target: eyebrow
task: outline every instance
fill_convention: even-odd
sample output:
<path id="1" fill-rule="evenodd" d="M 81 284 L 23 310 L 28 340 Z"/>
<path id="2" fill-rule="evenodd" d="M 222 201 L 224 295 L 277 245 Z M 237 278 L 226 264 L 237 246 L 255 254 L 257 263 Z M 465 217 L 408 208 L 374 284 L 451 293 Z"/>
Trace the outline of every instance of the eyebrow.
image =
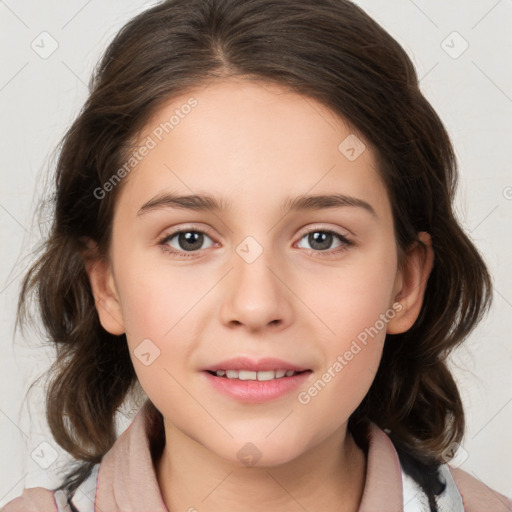
<path id="1" fill-rule="evenodd" d="M 159 210 L 169 208 L 181 209 L 199 211 L 205 211 L 209 210 L 217 212 L 225 211 L 229 209 L 232 204 L 214 196 L 204 194 L 184 195 L 179 195 L 171 193 L 162 193 L 145 202 L 138 211 L 137 216 L 141 216 L 151 211 Z M 283 202 L 281 209 L 283 213 L 288 210 L 295 211 L 329 209 L 327 208 L 354 207 L 361 208 L 369 213 L 376 218 L 378 217 L 373 207 L 367 202 L 361 199 L 341 194 L 333 194 L 327 195 L 304 195 L 293 198 L 289 198 Z"/>

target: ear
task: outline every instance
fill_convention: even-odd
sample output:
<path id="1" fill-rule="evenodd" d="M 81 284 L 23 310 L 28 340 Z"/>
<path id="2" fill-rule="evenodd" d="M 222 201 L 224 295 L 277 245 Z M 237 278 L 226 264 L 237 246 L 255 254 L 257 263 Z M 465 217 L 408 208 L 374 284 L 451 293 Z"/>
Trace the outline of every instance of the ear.
<path id="1" fill-rule="evenodd" d="M 101 324 L 105 330 L 114 335 L 122 335 L 125 331 L 123 318 L 119 295 L 115 283 L 112 267 L 110 261 L 106 258 L 99 256 L 96 243 L 89 239 L 86 243 L 88 247 L 82 254 L 89 279 L 93 295 L 95 299 L 95 304 Z"/>
<path id="2" fill-rule="evenodd" d="M 401 309 L 396 308 L 397 314 L 387 323 L 387 333 L 392 334 L 396 334 L 404 332 L 411 328 L 419 315 L 429 276 L 433 266 L 434 258 L 434 254 L 432 246 L 431 236 L 425 232 L 419 232 L 418 237 L 419 241 L 415 242 L 410 248 L 406 250 L 404 263 L 401 269 L 397 273 L 394 289 L 394 302 L 398 302 L 402 306 Z"/>

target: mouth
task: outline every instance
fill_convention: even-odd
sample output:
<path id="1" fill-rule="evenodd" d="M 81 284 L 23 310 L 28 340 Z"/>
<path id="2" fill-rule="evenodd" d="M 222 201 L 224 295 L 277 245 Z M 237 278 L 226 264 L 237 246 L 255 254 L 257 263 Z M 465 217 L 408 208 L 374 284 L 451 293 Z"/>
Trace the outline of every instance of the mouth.
<path id="1" fill-rule="evenodd" d="M 305 383 L 313 372 L 311 370 L 289 362 L 272 358 L 263 359 L 256 361 L 244 357 L 240 357 L 216 363 L 202 371 L 209 385 L 216 391 L 223 395 L 235 400 L 248 403 L 262 403 L 284 397 Z"/>
<path id="2" fill-rule="evenodd" d="M 308 370 L 307 368 L 281 359 L 269 357 L 254 360 L 248 357 L 241 356 L 217 362 L 203 369 L 213 373 L 221 372 L 220 376 L 226 376 L 229 378 L 237 378 L 234 373 L 227 372 L 236 372 L 243 377 L 248 374 L 243 372 L 248 372 L 251 377 L 247 380 L 256 380 L 257 376 L 251 376 L 255 373 L 264 375 L 267 372 L 273 372 L 279 378 L 286 376 L 286 373 L 291 371 L 300 372 Z"/>
<path id="3" fill-rule="evenodd" d="M 281 379 L 294 376 L 306 372 L 310 372 L 311 370 L 298 371 L 281 369 L 275 370 L 250 371 L 248 370 L 224 370 L 220 369 L 215 371 L 205 370 L 211 375 L 223 378 L 232 379 L 236 379 L 242 381 L 271 381 L 277 379 Z"/>

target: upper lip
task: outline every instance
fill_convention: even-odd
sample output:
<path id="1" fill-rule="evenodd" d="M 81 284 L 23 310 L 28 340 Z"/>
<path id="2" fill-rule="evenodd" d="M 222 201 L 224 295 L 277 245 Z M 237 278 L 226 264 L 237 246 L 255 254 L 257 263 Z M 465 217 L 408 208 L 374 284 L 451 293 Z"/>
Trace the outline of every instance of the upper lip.
<path id="1" fill-rule="evenodd" d="M 218 370 L 240 370 L 257 371 L 280 370 L 304 371 L 309 369 L 299 365 L 276 358 L 265 358 L 257 360 L 254 360 L 247 357 L 238 357 L 218 362 L 204 368 L 204 371 L 209 371 L 214 372 Z"/>

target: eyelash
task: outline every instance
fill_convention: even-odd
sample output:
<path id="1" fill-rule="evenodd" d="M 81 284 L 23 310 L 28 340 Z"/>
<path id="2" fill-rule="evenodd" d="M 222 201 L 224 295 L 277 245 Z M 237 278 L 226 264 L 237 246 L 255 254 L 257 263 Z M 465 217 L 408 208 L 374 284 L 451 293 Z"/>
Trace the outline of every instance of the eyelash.
<path id="1" fill-rule="evenodd" d="M 195 228 L 193 229 L 181 229 L 166 235 L 161 239 L 157 243 L 163 251 L 171 255 L 186 258 L 193 258 L 201 250 L 191 251 L 178 251 L 174 249 L 170 249 L 167 243 L 177 235 L 188 232 L 201 233 L 213 239 L 213 237 L 205 230 Z M 335 255 L 348 249 L 348 247 L 353 246 L 354 242 L 337 231 L 326 229 L 313 228 L 301 234 L 299 241 L 311 233 L 319 232 L 322 233 L 326 233 L 334 235 L 343 245 L 337 248 L 333 252 L 310 249 L 309 250 L 315 253 L 325 254 L 329 256 Z"/>

